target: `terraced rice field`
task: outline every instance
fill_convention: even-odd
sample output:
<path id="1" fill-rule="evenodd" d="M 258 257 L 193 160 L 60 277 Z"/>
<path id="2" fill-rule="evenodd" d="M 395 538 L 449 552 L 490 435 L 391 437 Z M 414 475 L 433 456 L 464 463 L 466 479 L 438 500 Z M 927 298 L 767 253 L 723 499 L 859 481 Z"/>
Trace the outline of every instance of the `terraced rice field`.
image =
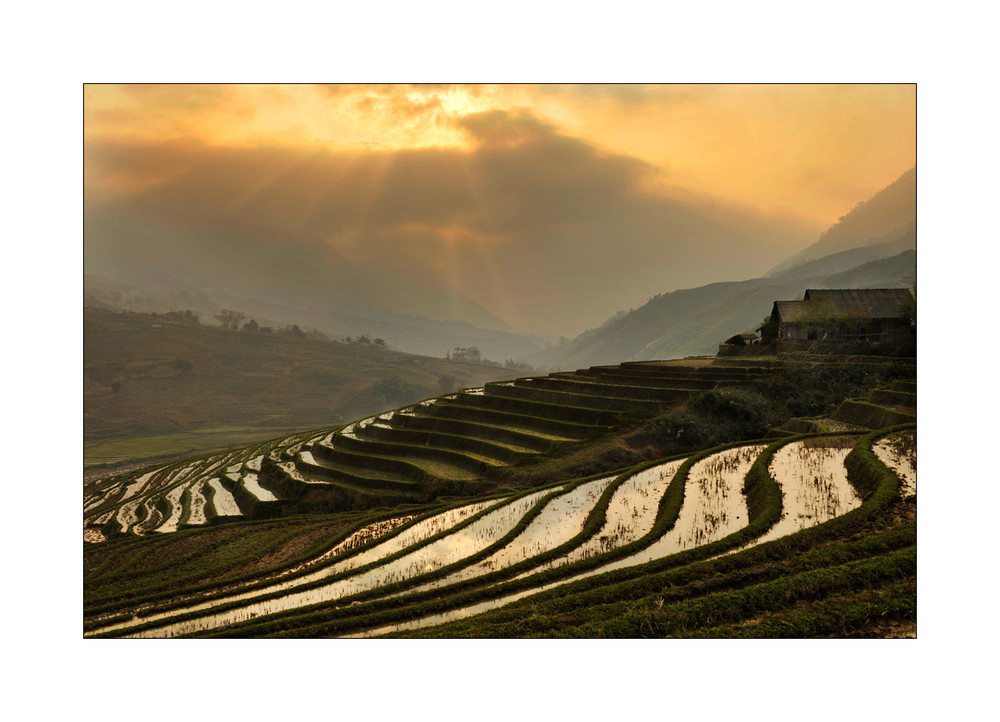
<path id="1" fill-rule="evenodd" d="M 392 596 L 400 604 L 476 584 L 499 592 L 493 599 L 402 623 L 356 632 L 365 635 L 420 628 L 462 618 L 589 577 L 636 566 L 737 536 L 751 521 L 743 486 L 748 470 L 767 446 L 755 443 L 712 453 L 694 462 L 685 473 L 678 460 L 637 472 L 585 481 L 568 490 L 563 487 L 544 489 L 511 499 L 461 506 L 414 523 L 409 516 L 364 529 L 309 566 L 314 568 L 342 556 L 342 560 L 253 591 L 179 607 L 160 613 L 145 609 L 141 617 L 91 629 L 90 634 L 157 637 L 200 634 L 277 617 L 283 621 L 326 611 L 361 610 L 369 603 Z M 819 524 L 859 506 L 861 501 L 848 482 L 843 460 L 858 439 L 848 436 L 828 436 L 776 445 L 768 470 L 783 492 L 784 516 L 757 540 L 762 543 L 798 531 L 804 524 Z M 684 501 L 669 531 L 651 538 L 654 517 L 650 510 L 659 506 L 671 483 L 685 485 Z M 570 543 L 570 547 L 556 559 L 537 564 L 533 574 L 517 576 L 523 582 L 537 575 L 543 582 L 512 594 L 500 594 L 510 570 Z M 642 549 L 579 573 L 572 573 L 581 561 L 598 561 L 638 539 Z M 607 490 L 606 521 L 592 537 L 578 538 Z M 556 582 L 539 573 L 547 570 L 562 575 Z M 609 529 L 618 529 L 618 542 L 608 543 Z"/>
<path id="2" fill-rule="evenodd" d="M 129 538 L 152 535 L 161 541 L 219 524 L 269 523 L 283 562 L 223 583 L 206 582 L 102 602 L 85 619 L 85 636 L 374 636 L 454 629 L 496 618 L 533 600 L 560 610 L 567 599 L 602 589 L 618 591 L 678 570 L 729 567 L 794 539 L 820 538 L 872 516 L 901 496 L 915 496 L 915 431 L 909 428 L 872 433 L 819 434 L 736 444 L 599 475 L 516 491 L 490 483 L 494 469 L 570 451 L 615 422 L 618 403 L 651 388 L 647 402 L 740 379 L 739 368 L 658 372 L 654 365 L 626 364 L 487 387 L 423 402 L 340 428 L 316 430 L 271 442 L 96 482 L 84 491 L 85 542 L 141 552 Z M 282 515 L 309 530 L 334 509 L 346 521 L 298 549 L 292 534 L 281 536 Z M 577 406 L 551 403 L 556 394 L 570 394 Z"/>
<path id="3" fill-rule="evenodd" d="M 156 468 L 92 484 L 85 489 L 84 527 L 106 535 L 164 533 L 241 518 L 255 519 L 323 508 L 375 508 L 400 502 L 429 501 L 442 490 L 474 497 L 490 489 L 490 479 L 507 467 L 531 463 L 569 451 L 628 419 L 661 411 L 696 390 L 730 384 L 760 375 L 759 368 L 712 369 L 625 363 L 619 367 L 597 367 L 573 373 L 497 383 L 431 399 L 336 428 L 311 431 L 243 449 Z M 109 524 L 109 509 L 117 524 Z"/>

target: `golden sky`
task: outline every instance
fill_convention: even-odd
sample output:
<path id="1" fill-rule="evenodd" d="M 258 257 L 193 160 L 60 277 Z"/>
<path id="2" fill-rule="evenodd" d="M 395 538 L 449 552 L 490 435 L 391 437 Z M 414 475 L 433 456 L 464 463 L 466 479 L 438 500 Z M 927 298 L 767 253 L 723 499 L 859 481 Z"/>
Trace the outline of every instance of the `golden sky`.
<path id="1" fill-rule="evenodd" d="M 786 213 L 825 227 L 863 198 L 888 184 L 915 163 L 916 135 L 915 85 L 809 85 L 415 86 L 212 85 L 134 86 L 87 85 L 85 95 L 87 139 L 106 137 L 143 141 L 198 140 L 211 145 L 240 146 L 275 144 L 325 148 L 339 151 L 439 147 L 469 148 L 470 140 L 457 123 L 465 115 L 491 110 L 529 109 L 535 117 L 603 149 L 637 158 L 656 166 L 668 185 L 746 205 L 767 213 Z"/>
<path id="2" fill-rule="evenodd" d="M 470 300 L 517 329 L 569 335 L 601 322 L 618 310 L 639 305 L 652 294 L 759 275 L 815 241 L 835 220 L 915 165 L 915 87 L 911 85 L 516 85 L 512 86 L 304 85 L 86 85 L 85 90 L 85 270 L 127 280 L 124 263 L 163 269 L 171 262 L 208 268 L 211 254 L 225 268 L 235 246 L 246 275 L 257 273 L 261 289 L 278 258 L 314 258 L 310 263 L 382 273 L 383 288 L 399 278 L 451 296 L 457 308 Z"/>

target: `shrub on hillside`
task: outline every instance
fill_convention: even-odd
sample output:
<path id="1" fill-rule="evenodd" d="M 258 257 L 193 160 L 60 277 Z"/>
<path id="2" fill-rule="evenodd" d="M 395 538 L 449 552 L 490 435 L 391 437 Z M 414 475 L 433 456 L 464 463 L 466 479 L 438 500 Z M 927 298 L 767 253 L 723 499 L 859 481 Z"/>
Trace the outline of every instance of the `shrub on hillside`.
<path id="1" fill-rule="evenodd" d="M 811 417 L 831 413 L 845 398 L 863 396 L 879 383 L 892 376 L 892 370 L 887 365 L 875 372 L 871 367 L 855 367 L 830 364 L 814 368 L 792 369 L 769 375 L 755 382 L 754 387 L 773 407 L 778 423 L 790 417 Z"/>
<path id="2" fill-rule="evenodd" d="M 723 443 L 763 437 L 777 419 L 771 404 L 755 389 L 732 388 L 706 391 L 695 395 L 683 406 L 656 418 L 628 437 L 627 441 L 634 448 L 653 447 L 665 453 L 679 449 L 705 448 Z"/>

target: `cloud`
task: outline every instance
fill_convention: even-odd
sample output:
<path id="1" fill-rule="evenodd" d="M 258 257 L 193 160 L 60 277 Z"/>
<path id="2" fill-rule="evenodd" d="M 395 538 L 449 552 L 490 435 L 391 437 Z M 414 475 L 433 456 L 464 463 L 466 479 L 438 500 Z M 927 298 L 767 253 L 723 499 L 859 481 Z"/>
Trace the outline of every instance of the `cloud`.
<path id="1" fill-rule="evenodd" d="M 158 143 L 104 139 L 87 142 L 88 184 L 101 192 L 87 194 L 87 214 L 105 222 L 91 225 L 84 252 L 93 259 L 108 259 L 126 246 L 137 263 L 147 254 L 151 263 L 171 263 L 165 244 L 183 244 L 185 264 L 212 255 L 211 268 L 242 268 L 261 289 L 276 284 L 295 291 L 288 263 L 308 264 L 315 286 L 321 285 L 324 263 L 338 283 L 350 283 L 332 270 L 347 263 L 411 283 L 470 298 L 523 329 L 570 335 L 652 294 L 726 278 L 748 277 L 782 260 L 789 247 L 789 229 L 754 218 L 741 227 L 739 214 L 714 213 L 702 205 L 669 198 L 656 191 L 657 168 L 634 158 L 606 152 L 522 110 L 475 113 L 456 122 L 473 144 L 470 148 L 338 151 L 292 146 L 220 147 L 197 143 Z M 115 218 L 132 228 L 157 228 L 154 234 L 112 232 Z M 414 103 L 433 113 L 432 101 Z"/>
<path id="2" fill-rule="evenodd" d="M 466 131 L 478 145 L 483 146 L 507 148 L 554 138 L 557 134 L 554 126 L 540 120 L 526 109 L 522 108 L 513 111 L 493 110 L 466 115 L 456 120 L 456 126 Z"/>

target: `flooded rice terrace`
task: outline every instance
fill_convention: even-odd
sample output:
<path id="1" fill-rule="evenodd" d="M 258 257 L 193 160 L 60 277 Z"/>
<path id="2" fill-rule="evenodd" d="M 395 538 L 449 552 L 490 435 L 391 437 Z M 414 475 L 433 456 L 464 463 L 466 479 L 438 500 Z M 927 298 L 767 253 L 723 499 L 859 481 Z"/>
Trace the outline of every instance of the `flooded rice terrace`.
<path id="1" fill-rule="evenodd" d="M 247 473 L 242 479 L 245 488 L 255 497 L 260 501 L 278 501 L 277 497 L 270 491 L 260 486 L 257 473 Z"/>
<path id="2" fill-rule="evenodd" d="M 156 531 L 162 533 L 171 533 L 177 530 L 178 526 L 183 510 L 181 499 L 186 488 L 183 484 L 175 487 L 166 494 L 166 498 L 169 505 L 170 514 L 162 524 L 156 528 Z"/>
<path id="3" fill-rule="evenodd" d="M 875 455 L 900 478 L 900 493 L 903 498 L 911 497 L 916 495 L 916 431 L 911 431 L 888 435 L 877 441 L 873 448 Z"/>
<path id="4" fill-rule="evenodd" d="M 749 523 L 747 503 L 742 491 L 745 475 L 766 445 L 753 445 L 725 450 L 697 462 L 691 467 L 685 487 L 685 498 L 676 522 L 671 530 L 644 550 L 594 570 L 586 576 L 645 563 L 672 554 L 716 541 L 737 531 Z"/>
<path id="5" fill-rule="evenodd" d="M 649 468 L 632 475 L 616 489 L 608 506 L 605 525 L 596 535 L 560 558 L 544 564 L 517 577 L 519 579 L 550 569 L 586 559 L 630 543 L 649 532 L 653 527 L 660 500 L 683 461 L 678 460 Z"/>
<path id="6" fill-rule="evenodd" d="M 494 500 L 464 506 L 437 514 L 406 529 L 399 534 L 365 551 L 302 577 L 243 593 L 232 595 L 186 607 L 179 610 L 150 615 L 142 618 L 105 627 L 99 632 L 109 632 L 124 629 L 146 623 L 169 619 L 180 614 L 206 611 L 225 604 L 251 600 L 258 597 L 283 591 L 291 591 L 297 587 L 352 570 L 387 557 L 449 529 L 491 506 L 505 503 Z M 340 554 L 344 554 L 361 543 L 357 538 L 369 534 L 383 536 L 387 531 L 378 532 L 382 522 L 377 522 L 357 532 L 336 548 L 307 565 L 312 566 Z M 201 523 L 205 523 L 204 510 L 204 497 L 198 493 L 197 498 L 201 500 L 200 511 Z M 192 517 L 194 513 L 194 487 L 192 493 Z M 151 633 L 147 636 L 165 636 Z M 199 481 L 196 486 L 204 483 Z"/>
<path id="7" fill-rule="evenodd" d="M 783 505 L 781 518 L 771 529 L 748 546 L 764 543 L 829 520 L 860 505 L 861 501 L 848 481 L 844 461 L 858 439 L 855 435 L 813 438 L 786 444 L 775 453 L 769 469 L 771 475 L 781 488 Z"/>
<path id="8" fill-rule="evenodd" d="M 209 485 L 214 493 L 212 502 L 218 516 L 243 516 L 231 492 L 222 486 L 220 478 L 214 478 L 209 481 Z"/>
<path id="9" fill-rule="evenodd" d="M 267 586 L 249 591 L 225 590 L 226 596 L 94 630 L 93 634 L 123 631 L 142 624 L 161 623 L 159 627 L 139 632 L 132 636 L 167 637 L 202 632 L 324 602 L 334 604 L 363 593 L 375 592 L 388 585 L 411 581 L 415 585 L 389 596 L 398 597 L 443 587 L 515 565 L 568 542 L 579 533 L 603 493 L 616 478 L 611 476 L 582 483 L 568 492 L 553 486 L 515 499 L 488 500 L 437 513 L 420 520 L 410 515 L 377 521 L 362 527 L 326 552 L 266 581 Z M 436 625 L 470 616 L 555 587 L 615 570 L 635 566 L 723 539 L 749 524 L 749 515 L 743 485 L 747 473 L 766 445 L 753 444 L 717 452 L 693 464 L 686 479 L 684 500 L 674 526 L 642 550 L 563 579 L 459 609 L 352 635 L 369 636 Z M 784 445 L 775 452 L 768 469 L 783 493 L 783 512 L 779 521 L 749 547 L 823 522 L 859 506 L 861 502 L 848 481 L 844 461 L 859 436 L 851 435 L 805 439 Z M 598 556 L 641 539 L 652 531 L 661 500 L 684 460 L 674 460 L 641 471 L 623 480 L 611 495 L 604 525 L 596 534 L 559 558 L 522 573 L 517 579 Z M 915 494 L 915 433 L 904 432 L 881 439 L 873 450 L 903 480 L 904 494 Z M 169 492 L 170 514 L 164 526 L 176 526 L 180 490 L 190 484 L 189 523 L 204 523 L 204 497 L 199 493 L 200 481 L 182 483 Z M 467 561 L 509 535 L 530 510 L 538 515 L 508 543 L 478 561 Z M 143 500 L 136 498 L 119 510 L 119 524 L 134 523 L 135 509 Z M 228 494 L 216 478 L 212 480 L 216 506 L 222 514 Z M 420 577 L 454 565 L 448 576 L 422 583 Z M 257 474 L 246 473 L 241 482 L 249 487 Z M 203 614 L 195 619 L 176 621 L 177 616 Z M 137 478 L 126 492 L 136 493 L 140 485 Z M 216 608 L 235 604 L 241 605 L 228 611 Z M 258 457 L 246 465 L 260 467 Z M 552 495 L 539 511 L 537 504 Z"/>
<path id="10" fill-rule="evenodd" d="M 189 514 L 187 523 L 191 525 L 203 525 L 207 523 L 207 519 L 205 511 L 206 505 L 206 500 L 204 494 L 204 487 L 206 482 L 203 480 L 198 480 L 190 486 Z"/>
<path id="11" fill-rule="evenodd" d="M 363 527 L 350 535 L 332 549 L 309 562 L 296 566 L 286 572 L 282 576 L 294 574 L 306 568 L 313 567 L 335 557 L 340 556 L 382 537 L 414 519 L 412 514 L 374 522 Z"/>
<path id="12" fill-rule="evenodd" d="M 143 637 L 169 637 L 209 630 L 292 609 L 351 596 L 393 583 L 407 580 L 458 561 L 487 547 L 508 533 L 532 506 L 552 490 L 544 490 L 500 505 L 466 526 L 410 553 L 355 575 L 304 591 L 291 591 L 281 598 L 251 603 L 239 608 L 192 620 L 180 622 L 133 635 Z M 300 586 L 310 580 L 308 576 L 282 584 L 208 604 L 213 606 Z M 199 607 L 191 607 L 177 613 L 197 611 Z"/>
<path id="13" fill-rule="evenodd" d="M 686 486 L 684 502 L 674 528 L 649 547 L 635 554 L 574 576 L 524 591 L 405 623 L 396 624 L 347 636 L 352 637 L 376 636 L 393 632 L 427 627 L 461 619 L 511 603 L 525 597 L 606 572 L 640 564 L 701 544 L 719 539 L 748 524 L 748 512 L 742 490 L 743 478 L 765 445 L 753 445 L 722 451 L 696 463 L 691 467 Z M 641 473 L 662 472 L 666 480 L 664 490 L 683 461 L 678 461 L 654 467 Z M 656 497 L 653 518 L 659 505 L 660 498 Z M 708 524 L 709 532 L 699 527 L 699 523 Z M 663 481 L 658 474 L 651 475 L 658 483 Z M 668 475 L 665 467 L 672 467 L 674 473 Z"/>
<path id="14" fill-rule="evenodd" d="M 471 565 L 444 578 L 427 583 L 405 593 L 417 592 L 449 585 L 508 567 L 563 544 L 581 532 L 586 519 L 604 490 L 616 477 L 611 476 L 582 484 L 575 489 L 548 502 L 543 510 L 512 542 L 477 564 Z"/>

